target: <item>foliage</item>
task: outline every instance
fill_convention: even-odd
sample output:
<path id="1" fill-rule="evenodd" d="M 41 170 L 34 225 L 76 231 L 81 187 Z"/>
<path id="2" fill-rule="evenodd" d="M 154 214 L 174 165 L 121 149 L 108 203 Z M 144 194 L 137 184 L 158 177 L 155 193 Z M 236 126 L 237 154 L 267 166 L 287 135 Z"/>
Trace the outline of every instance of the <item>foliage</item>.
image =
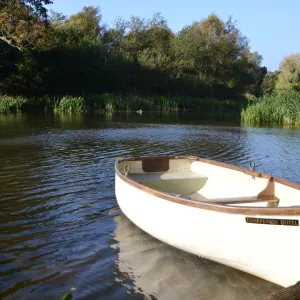
<path id="1" fill-rule="evenodd" d="M 261 86 L 262 94 L 264 95 L 269 94 L 273 94 L 271 93 L 275 90 L 276 80 L 277 82 L 279 72 L 277 71 L 273 72 L 268 72 L 264 78 L 262 83 Z"/>
<path id="2" fill-rule="evenodd" d="M 224 21 L 214 14 L 199 22 L 195 22 L 175 34 L 169 27 L 166 20 L 158 13 L 147 19 L 133 16 L 128 20 L 117 19 L 113 27 L 108 27 L 103 24 L 100 8 L 88 6 L 77 13 L 68 17 L 52 11 L 48 20 L 45 11 L 36 12 L 31 20 L 34 26 L 44 26 L 48 48 L 37 46 L 44 45 L 33 38 L 34 31 L 19 42 L 21 48 L 34 45 L 19 53 L 0 41 L 1 75 L 1 92 L 37 96 L 48 94 L 52 97 L 66 94 L 80 96 L 91 94 L 133 94 L 135 101 L 128 99 L 123 109 L 134 109 L 131 103 L 139 103 L 143 106 L 153 108 L 152 104 L 161 107 L 176 107 L 175 103 L 162 106 L 161 101 L 140 99 L 135 95 L 162 96 L 167 95 L 167 99 L 174 99 L 182 97 L 220 99 L 240 99 L 242 95 L 248 92 L 256 96 L 260 95 L 260 86 L 266 71 L 261 65 L 262 58 L 258 53 L 250 51 L 248 39 L 242 34 L 232 19 Z M 22 8 L 29 9 L 26 3 L 33 2 L 40 3 L 40 8 L 50 0 L 26 0 Z M 119 103 L 107 99 L 106 109 L 115 110 Z M 22 22 L 24 16 L 15 14 L 16 22 Z M 44 39 L 45 35 L 41 34 L 39 38 Z M 28 13 L 35 11 L 32 7 Z M 36 34 L 42 31 L 37 30 Z"/>
<path id="3" fill-rule="evenodd" d="M 47 30 L 47 11 L 43 5 L 53 3 L 49 0 L 26 0 L 22 1 L 16 0 L 2 0 L 0 6 L 0 25 L 1 29 L 0 34 L 0 40 L 21 51 L 27 48 L 31 48 L 44 49 L 50 47 L 51 44 L 49 38 Z"/>
<path id="4" fill-rule="evenodd" d="M 54 38 L 56 46 L 61 46 L 74 47 L 80 44 L 86 44 L 97 41 L 100 37 L 103 29 L 100 25 L 101 19 L 101 15 L 100 10 L 101 9 L 89 6 L 83 8 L 78 14 L 72 15 L 68 18 L 58 13 L 52 13 L 51 20 L 52 20 L 51 24 L 54 30 L 55 34 Z"/>
<path id="5" fill-rule="evenodd" d="M 14 97 L 5 95 L 1 95 L 0 98 L 0 113 L 8 112 L 12 112 L 12 111 L 16 112 L 20 112 L 21 110 L 28 101 L 26 98 L 20 97 Z"/>
<path id="6" fill-rule="evenodd" d="M 216 15 L 212 14 L 206 19 L 200 22 L 196 22 L 191 25 L 186 27 L 180 31 L 178 37 L 175 42 L 175 56 L 178 63 L 177 73 L 177 77 L 183 77 L 189 75 L 193 76 L 195 80 L 200 81 L 209 86 L 213 96 L 213 86 L 217 84 L 226 86 L 231 88 L 237 85 L 237 74 L 235 70 L 240 68 L 244 63 L 247 58 L 248 42 L 246 38 L 240 33 L 230 18 L 226 23 L 219 19 Z"/>
<path id="7" fill-rule="evenodd" d="M 220 101 L 216 99 L 209 98 L 205 99 L 192 97 L 183 97 L 175 96 L 177 97 L 157 96 L 144 96 L 137 94 L 131 94 L 125 95 L 110 93 L 106 93 L 97 97 L 96 103 L 97 101 L 97 107 L 104 107 L 105 111 L 110 113 L 118 111 L 145 111 L 176 112 L 180 110 L 188 110 L 202 112 L 200 111 L 211 112 L 223 112 L 224 108 L 239 110 L 239 107 L 235 101 L 229 100 L 224 100 Z"/>
<path id="8" fill-rule="evenodd" d="M 296 54 L 295 54 L 285 57 L 280 64 L 280 72 L 278 76 L 278 79 L 276 83 L 276 89 L 279 90 L 295 90 L 300 91 L 300 53 Z"/>
<path id="9" fill-rule="evenodd" d="M 258 96 L 262 93 L 261 89 L 262 87 L 262 83 L 267 73 L 267 68 L 265 67 L 261 67 L 262 58 L 263 57 L 256 52 L 252 52 L 254 53 L 248 53 L 248 58 L 247 67 L 245 71 L 245 79 L 244 77 L 245 88 L 247 92 L 252 94 L 256 96 Z"/>
<path id="10" fill-rule="evenodd" d="M 57 112 L 74 112 L 81 113 L 86 111 L 87 109 L 83 98 L 81 97 L 64 96 L 56 101 L 54 107 L 54 111 Z"/>
<path id="11" fill-rule="evenodd" d="M 62 300 L 72 300 L 73 298 L 73 296 L 71 292 L 66 293 L 63 297 L 63 298 L 60 299 Z"/>
<path id="12" fill-rule="evenodd" d="M 289 124 L 300 125 L 300 93 L 295 91 L 281 91 L 281 92 L 270 94 L 272 95 L 266 95 L 260 98 L 252 105 L 250 105 L 242 110 L 242 121 L 246 124 L 268 124 L 272 123 L 283 124 Z"/>
<path id="13" fill-rule="evenodd" d="M 110 113 L 121 111 L 137 111 L 176 112 L 180 110 L 185 111 L 194 111 L 210 113 L 216 113 L 223 114 L 226 110 L 235 111 L 239 111 L 239 106 L 236 101 L 228 100 L 220 100 L 208 98 L 202 98 L 175 96 L 171 97 L 165 96 L 145 96 L 135 93 L 126 94 L 110 93 L 103 93 L 105 94 L 90 95 L 85 98 L 72 96 L 54 97 L 49 96 L 24 98 L 24 97 L 1 96 L 0 101 L 0 112 L 20 111 L 39 110 L 44 110 L 57 112 L 78 113 L 84 113 L 88 111 L 100 111 Z"/>

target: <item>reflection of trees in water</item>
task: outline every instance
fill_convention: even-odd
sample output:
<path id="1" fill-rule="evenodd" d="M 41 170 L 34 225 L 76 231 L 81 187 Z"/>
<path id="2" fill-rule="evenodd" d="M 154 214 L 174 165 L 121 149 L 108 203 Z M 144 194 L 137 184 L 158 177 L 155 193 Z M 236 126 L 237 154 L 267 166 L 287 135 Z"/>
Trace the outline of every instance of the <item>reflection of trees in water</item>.
<path id="1" fill-rule="evenodd" d="M 149 116 L 153 122 L 147 123 L 147 117 L 145 117 L 144 122 L 137 122 L 136 119 L 141 119 L 141 115 L 133 114 L 119 114 L 109 116 L 107 115 L 84 117 L 78 119 L 76 124 L 68 123 L 70 116 L 65 117 L 63 123 L 58 116 L 55 120 L 55 129 L 51 132 L 49 146 L 49 150 L 56 152 L 58 156 L 78 161 L 84 161 L 86 157 L 92 154 L 100 158 L 108 158 L 122 156 L 165 155 L 195 155 L 227 162 L 239 164 L 245 162 L 248 164 L 250 160 L 250 156 L 247 145 L 247 135 L 245 130 L 240 127 L 201 125 L 164 124 L 164 122 L 156 121 L 167 116 L 154 115 L 155 117 Z M 59 129 L 68 129 L 69 125 L 72 130 L 63 131 Z"/>
<path id="2" fill-rule="evenodd" d="M 0 126 L 6 126 L 11 127 L 12 125 L 23 124 L 23 122 L 27 119 L 27 115 L 26 114 L 18 113 L 10 113 L 4 114 L 6 113 L 0 113 Z"/>
<path id="3" fill-rule="evenodd" d="M 130 292 L 141 293 L 145 295 L 146 299 L 221 299 L 219 300 L 234 299 L 263 299 L 280 287 L 243 272 L 198 257 L 169 246 L 155 239 L 141 230 L 128 220 L 123 214 L 115 218 L 117 225 L 114 235 L 119 251 L 117 265 L 120 273 L 116 274 L 116 280 L 121 282 Z"/>
<path id="4" fill-rule="evenodd" d="M 1 135 L 7 136 L 6 132 L 9 131 L 9 139 L 21 137 L 29 138 L 22 143 L 41 142 L 45 149 L 54 156 L 63 156 L 81 160 L 80 155 L 88 155 L 88 150 L 97 152 L 102 157 L 114 155 L 135 155 L 178 154 L 202 156 L 223 161 L 235 161 L 235 157 L 245 157 L 245 143 L 245 136 L 242 128 L 201 125 L 201 121 L 197 120 L 197 116 L 190 114 L 190 119 L 186 120 L 185 115 L 152 113 L 140 115 L 134 112 L 129 114 L 123 113 L 109 115 L 103 114 L 94 116 L 75 114 L 60 114 L 41 116 L 27 116 L 23 115 L 15 116 L 0 116 Z M 77 158 L 73 154 L 77 154 Z"/>
<path id="5" fill-rule="evenodd" d="M 25 130 L 28 129 L 27 120 L 27 116 L 23 114 L 6 114 L 0 113 L 0 139 L 5 138 L 11 138 L 18 135 Z"/>
<path id="6" fill-rule="evenodd" d="M 54 117 L 53 118 L 54 125 L 56 128 L 65 129 L 78 129 L 83 127 L 84 129 L 85 121 L 85 116 L 84 114 L 74 113 L 55 113 Z"/>

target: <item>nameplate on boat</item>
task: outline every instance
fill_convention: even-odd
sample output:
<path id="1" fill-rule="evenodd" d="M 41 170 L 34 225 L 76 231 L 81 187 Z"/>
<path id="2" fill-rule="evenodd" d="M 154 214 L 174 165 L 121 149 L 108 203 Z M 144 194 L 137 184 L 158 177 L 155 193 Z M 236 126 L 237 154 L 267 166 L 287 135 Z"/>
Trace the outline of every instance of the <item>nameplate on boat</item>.
<path id="1" fill-rule="evenodd" d="M 299 226 L 299 222 L 298 220 L 284 219 L 271 219 L 261 218 L 247 217 L 245 218 L 247 223 L 259 224 L 274 225 L 293 226 Z"/>

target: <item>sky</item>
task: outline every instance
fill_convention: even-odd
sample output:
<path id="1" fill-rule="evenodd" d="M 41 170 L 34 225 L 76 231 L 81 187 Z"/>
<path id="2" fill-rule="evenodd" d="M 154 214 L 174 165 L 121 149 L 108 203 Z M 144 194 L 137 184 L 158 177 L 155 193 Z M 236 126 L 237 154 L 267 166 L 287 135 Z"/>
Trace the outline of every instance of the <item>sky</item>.
<path id="1" fill-rule="evenodd" d="M 114 20 L 118 17 L 125 19 L 129 19 L 130 15 L 136 15 L 142 17 L 149 18 L 156 12 L 160 12 L 165 19 L 167 19 L 169 27 L 176 33 L 185 26 L 191 24 L 195 21 L 200 21 L 208 16 L 209 14 L 214 13 L 225 21 L 231 16 L 237 22 L 237 26 L 243 34 L 249 38 L 251 51 L 256 51 L 263 56 L 263 60 L 262 65 L 266 66 L 270 72 L 278 69 L 281 60 L 288 55 L 300 52 L 300 0 L 214 0 L 141 0 L 53 0 L 53 4 L 47 7 L 68 16 L 79 12 L 83 6 L 99 6 L 102 14 L 104 23 L 108 25 L 112 25 Z"/>

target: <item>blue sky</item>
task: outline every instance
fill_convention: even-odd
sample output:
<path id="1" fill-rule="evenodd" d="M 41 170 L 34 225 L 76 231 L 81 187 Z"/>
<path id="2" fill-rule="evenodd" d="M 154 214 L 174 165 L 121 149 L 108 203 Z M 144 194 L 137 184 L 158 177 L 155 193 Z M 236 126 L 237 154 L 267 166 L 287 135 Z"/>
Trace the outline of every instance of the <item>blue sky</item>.
<path id="1" fill-rule="evenodd" d="M 300 0 L 253 0 L 249 1 L 241 0 L 180 0 L 152 0 L 148 1 L 142 0 L 53 0 L 54 4 L 47 7 L 68 15 L 73 14 L 81 10 L 83 6 L 99 6 L 102 13 L 104 22 L 110 25 L 119 16 L 127 20 L 132 14 L 147 18 L 152 16 L 154 12 L 160 12 L 168 21 L 169 26 L 175 33 L 183 27 L 190 24 L 194 21 L 200 21 L 214 11 L 221 19 L 226 20 L 230 14 L 237 23 L 237 25 L 241 32 L 249 38 L 252 51 L 258 51 L 263 57 L 263 65 L 267 66 L 270 71 L 278 70 L 280 61 L 287 55 L 300 52 L 300 18 L 299 14 L 300 10 Z"/>

